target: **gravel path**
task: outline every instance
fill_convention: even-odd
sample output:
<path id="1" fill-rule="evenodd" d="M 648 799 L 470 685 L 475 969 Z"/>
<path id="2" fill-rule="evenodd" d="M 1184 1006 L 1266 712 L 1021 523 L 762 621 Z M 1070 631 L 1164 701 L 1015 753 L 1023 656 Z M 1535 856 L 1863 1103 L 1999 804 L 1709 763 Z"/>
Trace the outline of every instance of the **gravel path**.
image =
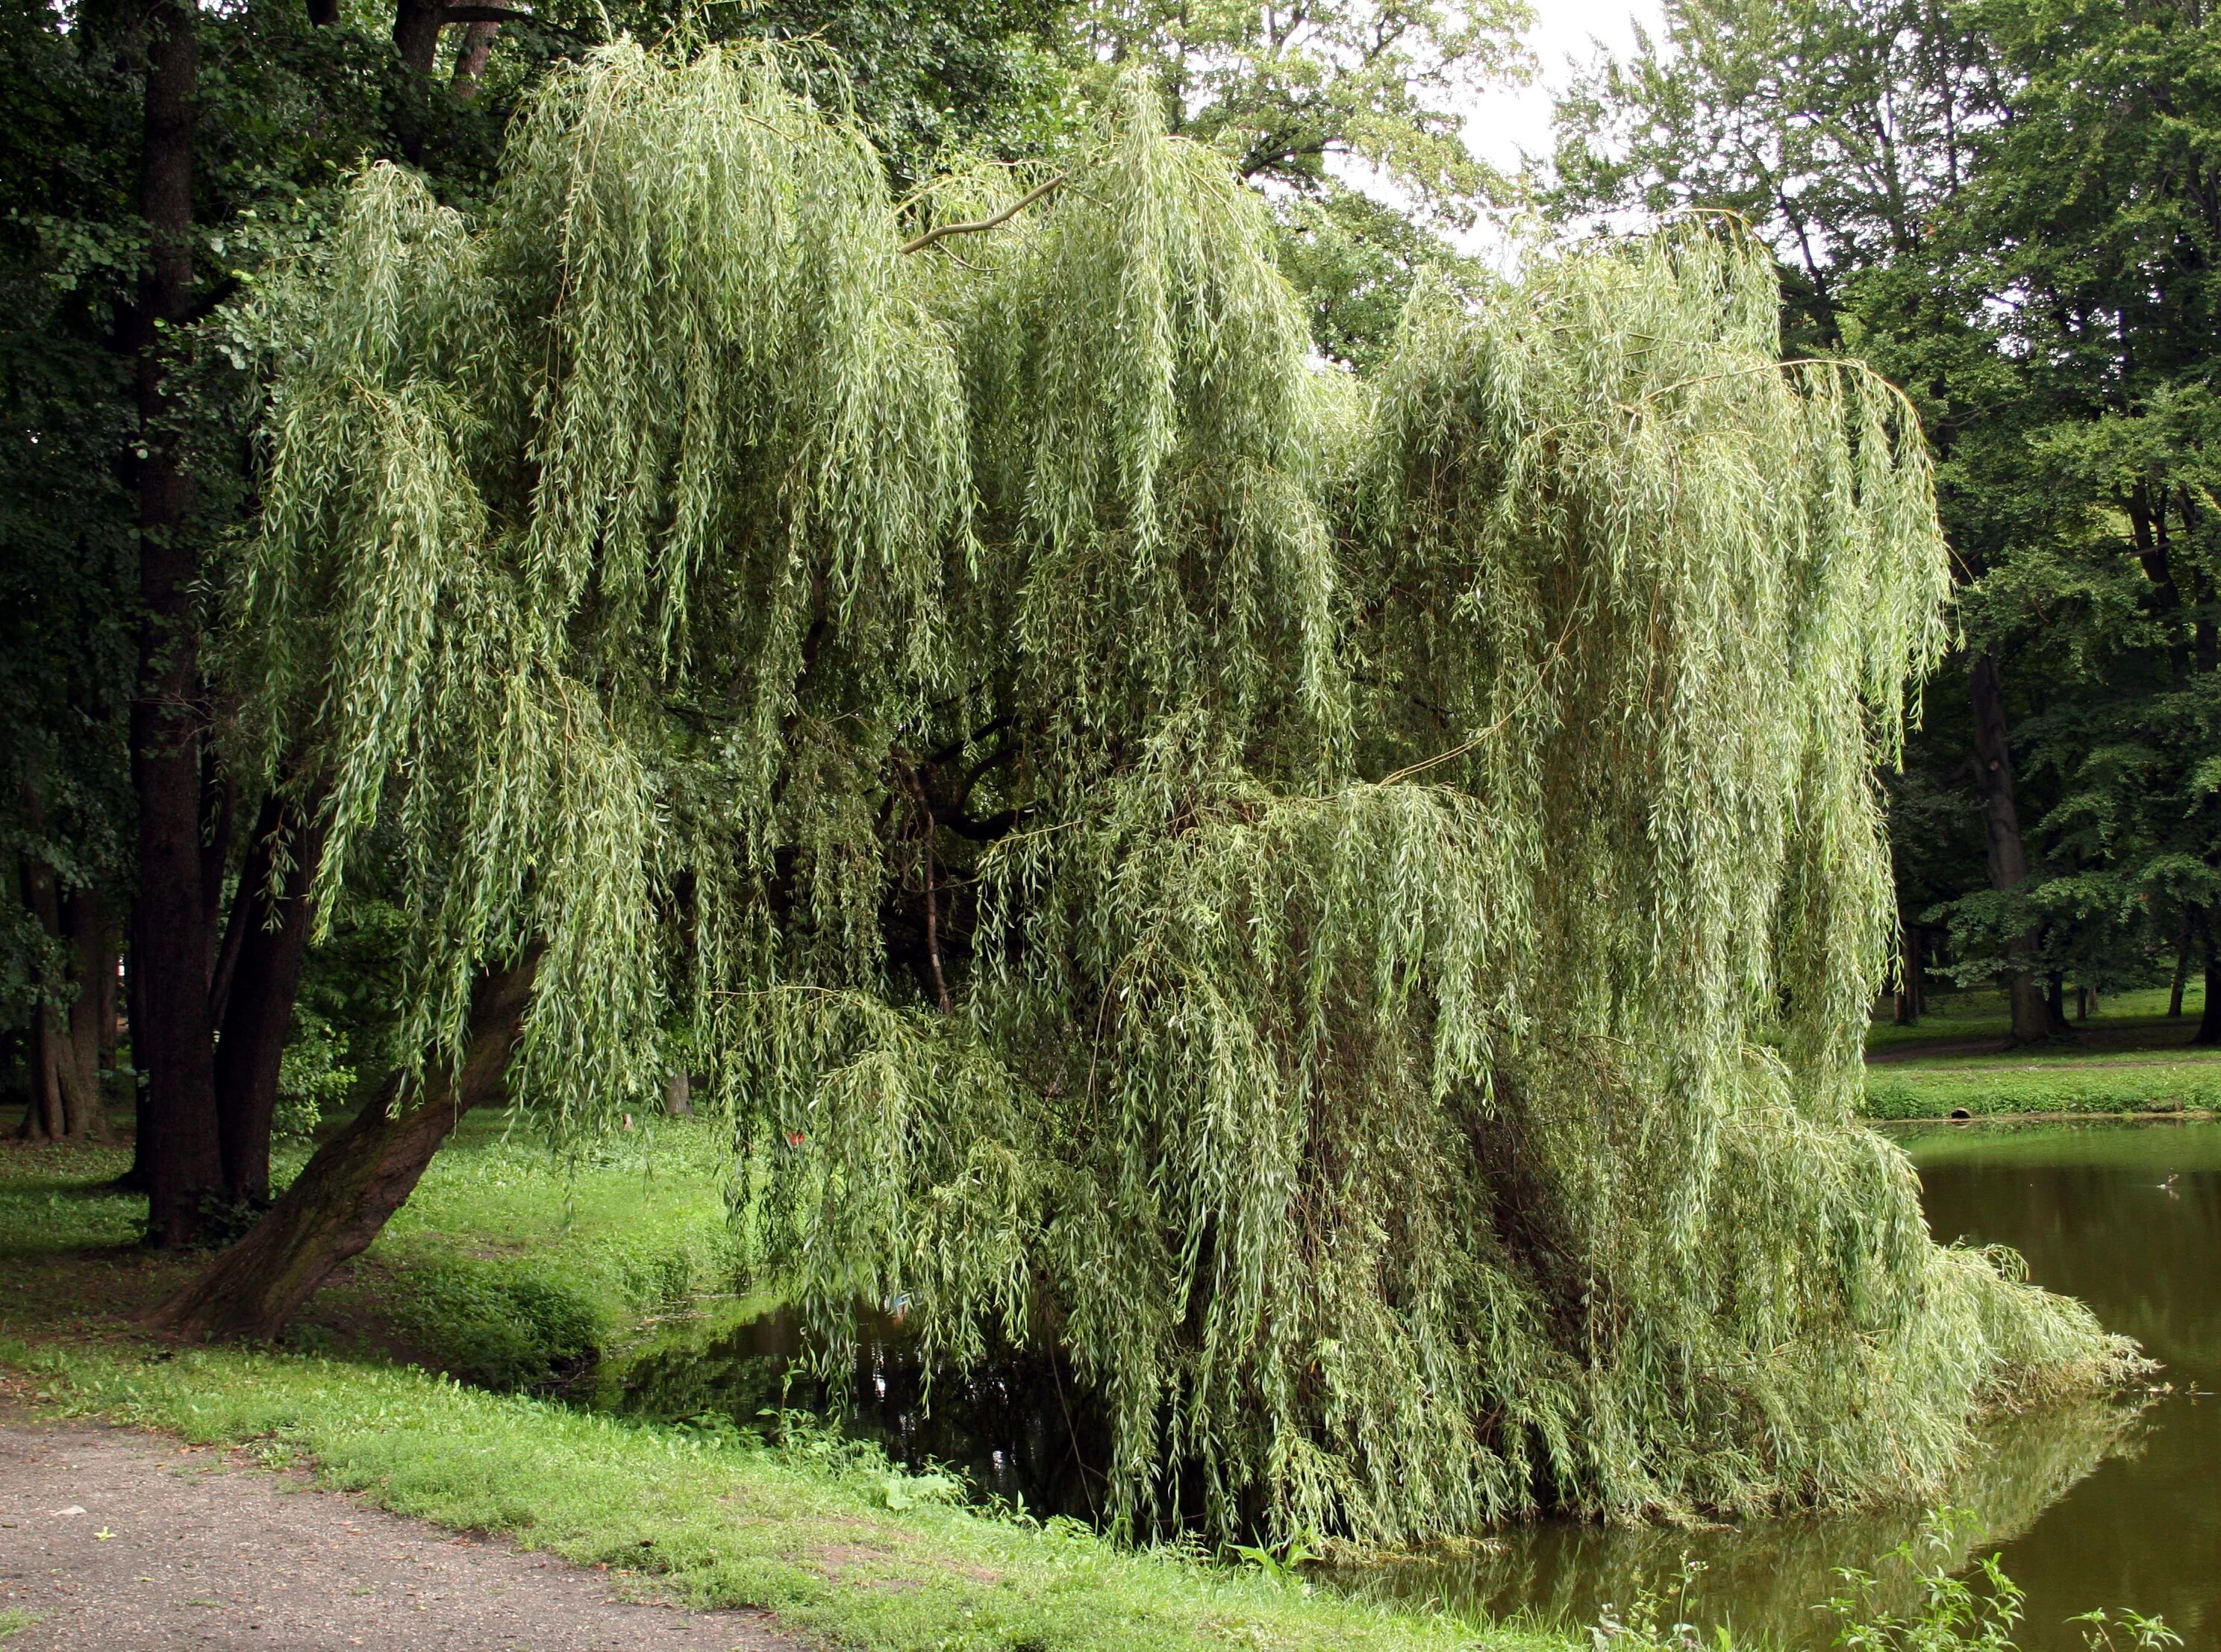
<path id="1" fill-rule="evenodd" d="M 188 1449 L 162 1436 L 97 1426 L 15 1424 L 0 1427 L 0 1609 L 30 1613 L 37 1621 L 4 1645 L 6 1652 L 168 1652 L 168 1649 L 255 1649 L 266 1652 L 804 1652 L 806 1643 L 777 1630 L 764 1614 L 690 1611 L 611 1599 L 607 1574 L 397 1517 L 348 1495 L 310 1489 L 218 1449 Z"/>

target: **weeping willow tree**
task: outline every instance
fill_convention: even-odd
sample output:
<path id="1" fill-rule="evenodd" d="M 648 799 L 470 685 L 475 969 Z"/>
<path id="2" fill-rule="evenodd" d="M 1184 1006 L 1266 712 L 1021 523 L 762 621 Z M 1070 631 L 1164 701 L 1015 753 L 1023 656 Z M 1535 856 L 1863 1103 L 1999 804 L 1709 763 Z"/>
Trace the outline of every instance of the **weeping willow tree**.
<path id="1" fill-rule="evenodd" d="M 623 44 L 554 79 L 513 133 L 497 199 L 468 222 L 390 167 L 366 173 L 329 244 L 276 296 L 266 516 L 234 589 L 233 668 L 263 763 L 313 768 L 324 790 L 326 912 L 369 854 L 396 856 L 415 905 L 407 1062 L 256 1230 L 168 1310 L 185 1330 L 269 1330 L 396 1206 L 462 1109 L 504 1092 L 565 1135 L 648 1109 L 674 1063 L 708 1068 L 740 1142 L 750 1237 L 840 1360 L 857 1305 L 905 1299 L 932 1361 L 960 1367 L 1007 1344 L 1057 1349 L 1109 1412 L 1115 1520 L 1424 1537 L 1549 1505 L 1608 1515 L 1921 1492 L 1940 1483 L 1980 1408 L 2103 1383 L 2124 1356 L 2080 1308 L 2028 1287 L 2008 1257 L 1931 1243 L 1904 1157 L 1854 1122 L 1861 1032 L 1892 924 L 1873 780 L 1941 643 L 1946 574 L 1919 434 L 1900 398 L 1853 365 L 1780 360 L 1770 266 L 1749 243 L 1706 229 L 1548 259 L 1476 309 L 1422 291 L 1373 382 L 1312 363 L 1257 199 L 1129 97 L 1060 170 L 979 167 L 898 203 L 854 123 L 790 93 L 775 57 L 718 50 L 674 64 Z"/>

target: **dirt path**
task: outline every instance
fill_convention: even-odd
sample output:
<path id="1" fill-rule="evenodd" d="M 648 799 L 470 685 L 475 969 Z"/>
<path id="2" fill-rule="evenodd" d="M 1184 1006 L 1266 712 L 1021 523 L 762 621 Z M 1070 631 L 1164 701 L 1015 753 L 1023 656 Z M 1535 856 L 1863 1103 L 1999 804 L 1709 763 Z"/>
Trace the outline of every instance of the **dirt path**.
<path id="1" fill-rule="evenodd" d="M 696 1612 L 612 1599 L 608 1575 L 394 1516 L 352 1496 L 310 1489 L 217 1449 L 188 1449 L 162 1436 L 97 1426 L 9 1423 L 0 1432 L 0 1610 L 28 1612 L 38 1621 L 5 1644 L 5 1652 L 168 1652 L 168 1649 L 248 1648 L 279 1652 L 804 1652 L 805 1643 L 779 1631 L 762 1614 Z"/>

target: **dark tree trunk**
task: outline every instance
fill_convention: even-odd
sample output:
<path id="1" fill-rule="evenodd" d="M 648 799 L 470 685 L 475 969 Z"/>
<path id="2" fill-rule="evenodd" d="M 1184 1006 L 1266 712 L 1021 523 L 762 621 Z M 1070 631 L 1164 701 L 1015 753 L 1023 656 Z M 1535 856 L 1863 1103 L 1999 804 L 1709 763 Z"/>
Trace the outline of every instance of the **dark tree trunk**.
<path id="1" fill-rule="evenodd" d="M 464 1058 L 460 1070 L 429 1067 L 414 1094 L 404 1095 L 397 1073 L 341 1133 L 324 1142 L 297 1179 L 253 1229 L 151 1317 L 156 1327 L 192 1338 L 274 1338 L 336 1267 L 366 1248 L 411 1192 L 427 1166 L 467 1111 L 500 1095 L 539 958 L 535 950 L 513 967 L 485 976 L 474 995 Z"/>
<path id="2" fill-rule="evenodd" d="M 321 28 L 335 25 L 338 22 L 340 15 L 338 0 L 307 0 L 307 15 L 312 26 Z"/>
<path id="3" fill-rule="evenodd" d="M 304 804 L 265 810 L 272 825 L 250 845 L 232 917 L 232 928 L 241 933 L 234 974 L 220 1016 L 221 1035 L 216 1050 L 215 1081 L 225 1192 L 232 1200 L 262 1203 L 269 1199 L 270 1142 L 282 1061 L 313 923 L 311 892 L 320 860 L 323 833 L 321 808 L 312 798 Z M 287 867 L 274 910 L 269 892 L 270 873 L 282 854 Z"/>
<path id="4" fill-rule="evenodd" d="M 2205 1046 L 2221 1045 L 2221 946 L 2217 946 L 2213 926 L 2210 916 L 2205 925 L 2205 950 L 2204 976 L 2204 1002 L 2199 1025 L 2192 1042 Z"/>
<path id="5" fill-rule="evenodd" d="M 64 1070 L 69 1052 L 64 1011 L 46 995 L 53 983 L 41 979 L 41 996 L 33 1006 L 26 1041 L 27 1107 L 18 1135 L 27 1139 L 60 1139 L 67 1134 Z M 50 948 L 62 941 L 58 883 L 53 867 L 28 849 L 18 856 L 21 900 Z M 34 776 L 26 776 L 20 787 L 19 807 L 26 838 L 34 842 L 45 835 L 46 802 L 42 784 Z"/>
<path id="6" fill-rule="evenodd" d="M 65 1073 L 65 1100 L 69 1135 L 75 1139 L 107 1142 L 111 1136 L 104 1113 L 102 1079 L 109 1036 L 103 1033 L 103 1018 L 112 1029 L 115 954 L 110 931 L 97 892 L 84 888 L 65 896 L 60 903 L 62 923 L 70 945 L 76 991 L 67 1015 L 69 1059 Z"/>
<path id="7" fill-rule="evenodd" d="M 200 890 L 203 925 L 210 936 L 209 960 L 212 973 L 217 959 L 216 942 L 223 910 L 223 892 L 233 833 L 236 801 L 236 787 L 217 762 L 213 746 L 204 741 L 200 743 L 203 771 L 201 810 L 202 832 Z M 196 722 L 204 726 L 207 719 L 203 714 Z M 221 1018 L 211 1016 L 212 1027 Z"/>
<path id="8" fill-rule="evenodd" d="M 194 583 L 199 571 L 185 531 L 191 491 L 171 419 L 161 325 L 187 319 L 192 279 L 191 238 L 197 50 L 196 8 L 182 0 L 158 0 L 147 21 L 145 127 L 140 194 L 151 244 L 136 319 L 141 623 L 138 677 L 131 715 L 132 770 L 137 802 L 139 890 L 132 920 L 134 1060 L 147 1083 L 140 1147 L 150 1198 L 149 1239 L 164 1247 L 191 1243 L 198 1228 L 203 1201 L 222 1186 L 214 1097 L 212 1031 L 206 1015 L 210 954 L 202 863 L 200 738 Z"/>
<path id="9" fill-rule="evenodd" d="M 253 898 L 253 892 L 266 884 L 269 870 L 267 841 L 283 823 L 283 798 L 275 791 L 265 799 L 254 823 L 229 912 L 213 962 L 209 991 L 209 1014 L 211 1026 L 222 1028 L 228 1012 L 229 998 L 250 927 L 265 908 Z"/>
<path id="10" fill-rule="evenodd" d="M 446 0 L 397 0 L 392 37 L 404 65 L 420 74 L 429 75 L 434 67 Z"/>
<path id="11" fill-rule="evenodd" d="M 1924 1012 L 1924 948 L 1922 935 L 1918 925 L 1903 923 L 1900 927 L 1900 951 L 1898 983 L 1894 1004 L 1894 1019 L 1897 1025 L 1909 1026 L 1917 1024 Z"/>
<path id="12" fill-rule="evenodd" d="M 2185 995 L 2196 929 L 2193 918 L 2187 915 L 2184 920 L 2179 942 L 2177 961 L 2172 980 L 2167 1016 L 2171 1019 L 2180 1018 L 2183 1014 Z"/>
<path id="13" fill-rule="evenodd" d="M 29 1140 L 60 1140 L 67 1134 L 63 1072 L 68 1046 L 62 1011 L 42 997 L 33 1007 L 25 1042 L 27 1107 L 18 1136 Z M 25 904 L 49 940 L 56 937 L 59 926 L 53 869 L 28 854 L 21 861 L 22 892 Z"/>
<path id="14" fill-rule="evenodd" d="M 2018 886 L 2028 876 L 2025 853 L 2018 815 L 2014 777 L 2001 683 L 1994 659 L 1986 653 L 1975 657 L 1970 673 L 1970 697 L 1974 713 L 1974 779 L 1985 822 L 1988 868 L 1993 889 L 2003 893 Z M 2039 1042 L 2053 1030 L 2035 967 L 2036 939 L 2030 935 L 2009 942 L 2007 985 L 2012 1039 L 2017 1042 Z"/>
<path id="15" fill-rule="evenodd" d="M 497 22 L 481 20 L 468 23 L 453 74 L 453 89 L 457 98 L 473 98 L 501 25 Z"/>

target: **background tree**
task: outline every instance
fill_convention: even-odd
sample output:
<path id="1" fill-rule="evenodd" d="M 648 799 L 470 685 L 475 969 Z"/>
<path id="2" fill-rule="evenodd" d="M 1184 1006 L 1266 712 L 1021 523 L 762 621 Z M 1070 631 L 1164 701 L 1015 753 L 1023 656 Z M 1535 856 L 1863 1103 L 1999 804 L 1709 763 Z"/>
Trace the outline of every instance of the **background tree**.
<path id="1" fill-rule="evenodd" d="M 1568 104 L 1560 162 L 1563 210 L 1613 203 L 1736 210 L 1762 226 L 1777 250 L 1811 347 L 1865 353 L 1915 395 L 1937 449 L 1943 517 L 1965 579 L 1967 710 L 1939 702 L 1911 758 L 1927 797 L 1967 797 L 1984 827 L 1954 869 L 1928 854 L 1903 906 L 1949 919 L 1963 976 L 2001 970 L 2011 989 L 2015 1036 L 2034 1039 L 2060 1029 L 2055 986 L 2068 973 L 2093 986 L 2164 977 L 2202 931 L 2215 851 L 2198 775 L 2212 749 L 2197 645 L 2204 566 L 2200 404 L 2212 354 L 2205 306 L 2213 35 L 2198 11 L 2167 5 L 1830 3 L 1675 6 L 1668 40 L 1604 72 Z"/>
<path id="2" fill-rule="evenodd" d="M 1281 266 L 1306 297 L 1316 347 L 1334 360 L 1370 367 L 1386 353 L 1404 301 L 1422 273 L 1472 285 L 1477 267 L 1457 253 L 1443 232 L 1469 226 L 1478 208 L 1504 197 L 1509 183 L 1473 153 L 1463 135 L 1472 99 L 1525 72 L 1528 61 L 1517 37 L 1530 14 L 1517 0 L 1330 0 L 1330 3 L 1256 6 L 1098 0 L 1077 20 L 1087 53 L 1108 70 L 1142 66 L 1163 91 L 1168 129 L 1211 148 L 1273 203 Z"/>
<path id="3" fill-rule="evenodd" d="M 446 9 L 314 7 L 271 0 L 214 12 L 184 4 L 163 11 L 89 0 L 72 13 L 29 11 L 9 22 L 3 90 L 11 108 L 6 364 L 9 426 L 9 554 L 11 686 L 31 712 L 9 729 L 1 810 L 22 898 L 8 904 L 5 1011 L 28 1079 L 29 1129 L 98 1127 L 97 1086 L 82 1075 L 115 1067 L 113 999 L 129 917 L 132 1042 L 118 1083 L 139 1092 L 138 1183 L 150 1191 L 159 1243 L 225 1233 L 269 1198 L 269 1141 L 290 1041 L 304 1036 L 321 1052 L 354 1041 L 364 1065 L 382 1070 L 386 1017 L 344 983 L 326 983 L 350 1023 L 301 1023 L 295 1004 L 302 973 L 369 961 L 353 947 L 315 967 L 306 956 L 323 782 L 312 767 L 291 762 L 252 777 L 201 651 L 221 613 L 209 605 L 259 488 L 251 434 L 259 401 L 238 303 L 276 260 L 325 232 L 341 175 L 366 154 L 406 158 L 449 200 L 482 196 L 505 121 L 528 88 L 606 23 L 602 13 L 481 17 Z M 1054 124 L 1063 11 L 1049 4 L 923 3 L 903 8 L 774 8 L 742 20 L 760 33 L 816 33 L 825 43 L 796 75 L 837 78 L 843 54 L 863 70 L 846 83 L 898 176 L 950 143 L 1010 144 Z M 633 21 L 659 35 L 678 19 L 649 7 Z M 367 909 L 335 915 L 343 930 L 374 931 Z"/>

